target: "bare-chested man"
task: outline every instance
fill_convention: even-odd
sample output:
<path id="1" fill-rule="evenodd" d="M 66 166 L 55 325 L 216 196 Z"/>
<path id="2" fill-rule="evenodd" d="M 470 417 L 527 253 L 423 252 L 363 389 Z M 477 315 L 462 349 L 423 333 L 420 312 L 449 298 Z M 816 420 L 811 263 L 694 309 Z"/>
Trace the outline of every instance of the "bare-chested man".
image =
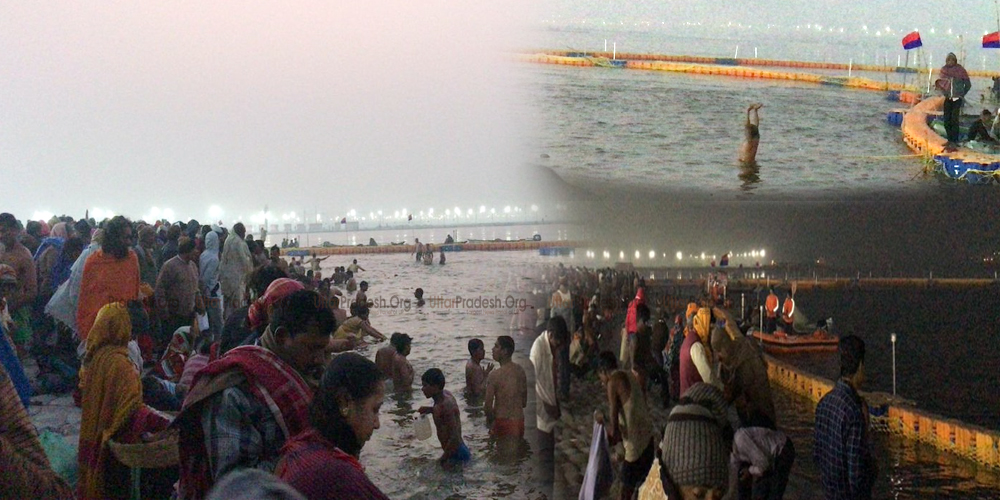
<path id="1" fill-rule="evenodd" d="M 375 361 L 376 366 L 384 375 L 388 379 L 392 378 L 393 359 L 396 353 L 395 343 L 401 334 L 395 331 L 390 337 L 390 343 L 387 345 L 382 347 L 376 352 Z"/>
<path id="2" fill-rule="evenodd" d="M 744 164 L 754 164 L 756 160 L 756 156 L 760 140 L 759 127 L 759 110 L 763 105 L 759 103 L 753 103 L 747 109 L 747 116 L 745 124 L 745 138 L 740 148 L 739 155 L 739 161 Z M 753 114 L 752 120 L 751 113 Z"/>
<path id="3" fill-rule="evenodd" d="M 422 391 L 426 397 L 433 399 L 433 406 L 425 406 L 418 409 L 420 414 L 432 414 L 443 452 L 442 456 L 438 460 L 441 465 L 447 467 L 457 465 L 471 460 L 471 454 L 462 437 L 460 414 L 459 408 L 453 395 L 448 391 L 444 390 L 445 380 L 443 373 L 440 369 L 433 368 L 426 371 L 422 376 Z"/>
<path id="4" fill-rule="evenodd" d="M 414 370 L 406 357 L 410 354 L 411 350 L 412 339 L 408 334 L 397 334 L 394 339 L 390 339 L 390 344 L 395 351 L 391 360 L 391 372 L 390 377 L 393 382 L 393 386 L 396 391 L 408 391 L 411 389 L 414 377 Z"/>
<path id="5" fill-rule="evenodd" d="M 369 285 L 367 281 L 361 281 L 356 296 L 355 300 L 355 304 L 362 305 L 362 304 L 367 305 L 368 303 L 367 292 Z"/>
<path id="6" fill-rule="evenodd" d="M 485 357 L 485 352 L 484 343 L 479 338 L 473 338 L 468 343 L 468 348 L 471 358 L 467 361 L 465 369 L 466 385 L 466 391 L 468 395 L 474 397 L 484 394 L 487 376 L 493 368 L 491 364 L 488 369 L 484 370 L 480 363 Z"/>
<path id="7" fill-rule="evenodd" d="M 490 424 L 490 433 L 494 438 L 513 437 L 521 438 L 524 434 L 524 409 L 527 403 L 527 389 L 526 374 L 523 368 L 512 361 L 515 344 L 511 336 L 500 336 L 492 350 L 492 357 L 499 363 L 500 367 L 487 375 L 484 408 L 487 419 Z"/>

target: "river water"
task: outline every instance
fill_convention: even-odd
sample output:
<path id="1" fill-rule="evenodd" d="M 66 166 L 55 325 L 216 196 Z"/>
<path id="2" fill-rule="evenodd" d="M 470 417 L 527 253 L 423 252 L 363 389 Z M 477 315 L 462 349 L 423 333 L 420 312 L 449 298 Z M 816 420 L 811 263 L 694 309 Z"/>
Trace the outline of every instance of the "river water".
<path id="1" fill-rule="evenodd" d="M 505 225 L 456 225 L 452 227 L 426 227 L 419 225 L 404 227 L 381 228 L 377 227 L 355 230 L 344 230 L 308 233 L 294 230 L 268 233 L 267 245 L 281 244 L 282 239 L 298 238 L 300 246 L 321 246 L 325 241 L 333 245 L 344 246 L 367 245 L 372 237 L 379 245 L 397 242 L 414 243 L 414 237 L 425 243 L 441 244 L 449 234 L 455 241 L 474 240 L 490 240 L 513 241 L 531 238 L 536 235 L 546 241 L 574 239 L 582 237 L 582 228 L 568 224 L 533 222 L 522 222 Z"/>
<path id="2" fill-rule="evenodd" d="M 527 359 L 534 334 L 516 329 L 518 314 L 533 315 L 527 296 L 531 266 L 547 261 L 536 252 L 467 252 L 450 254 L 446 266 L 416 264 L 411 256 L 404 254 L 358 255 L 365 270 L 358 277 L 370 283 L 368 296 L 376 305 L 371 314 L 372 325 L 387 335 L 398 331 L 414 337 L 410 359 L 417 375 L 412 392 L 388 394 L 380 413 L 381 426 L 362 450 L 361 459 L 370 478 L 392 499 L 536 497 L 540 487 L 530 445 L 513 459 L 501 457 L 487 441 L 488 431 L 480 402 L 466 400 L 464 393 L 464 365 L 468 357 L 467 342 L 473 338 L 482 338 L 488 353 L 499 335 L 513 335 L 516 345 L 515 362 L 524 367 L 529 378 L 529 400 L 526 410 L 526 436 L 534 430 L 534 412 L 533 369 Z M 420 391 L 420 374 L 433 367 L 441 368 L 446 378 L 446 389 L 454 394 L 460 406 L 463 436 L 474 458 L 461 472 L 446 472 L 435 462 L 442 452 L 436 436 L 424 441 L 415 440 L 414 429 L 417 407 L 432 404 Z M 334 256 L 323 262 L 324 271 L 350 263 L 351 256 Z M 417 287 L 425 289 L 425 306 L 419 307 L 408 301 Z M 362 349 L 361 353 L 373 359 L 378 344 Z M 432 299 L 450 299 L 449 303 Z"/>
<path id="3" fill-rule="evenodd" d="M 718 198 L 835 198 L 845 195 L 890 192 L 912 195 L 945 181 L 938 177 L 921 175 L 925 165 L 902 143 L 900 130 L 886 123 L 886 111 L 906 105 L 886 101 L 886 93 L 775 80 L 738 78 L 651 71 L 524 64 L 529 94 L 540 119 L 535 145 L 539 165 L 548 167 L 570 183 L 595 190 L 685 191 L 712 195 Z M 733 39 L 718 37 L 680 37 L 648 32 L 607 32 L 599 30 L 549 30 L 541 38 L 545 49 L 603 50 L 602 39 L 622 36 L 631 41 L 622 50 L 646 53 L 732 57 Z M 821 61 L 831 60 L 825 49 L 862 54 L 865 44 L 794 38 L 770 38 L 768 58 Z M 760 144 L 756 168 L 743 168 L 736 162 L 737 151 L 743 139 L 747 105 L 756 102 L 765 104 L 760 113 Z M 926 76 L 852 72 L 872 80 L 926 84 Z M 847 77 L 847 71 L 773 68 L 779 70 Z M 975 78 L 973 96 L 989 86 L 988 78 Z M 981 107 L 976 103 L 966 105 L 965 113 L 977 113 Z M 895 47 L 891 63 L 895 65 Z"/>
<path id="4" fill-rule="evenodd" d="M 534 498 L 542 488 L 530 443 L 513 459 L 501 457 L 489 442 L 481 404 L 463 396 L 467 340 L 478 337 L 490 348 L 498 335 L 513 335 L 518 349 L 513 360 L 527 370 L 529 388 L 533 387 L 533 371 L 527 357 L 534 334 L 517 327 L 531 325 L 540 295 L 532 293 L 539 270 L 563 260 L 539 256 L 536 251 L 513 252 L 467 252 L 450 254 L 446 266 L 416 264 L 408 254 L 363 255 L 361 278 L 370 282 L 369 298 L 378 305 L 372 312 L 372 324 L 386 334 L 400 330 L 414 338 L 410 360 L 418 376 L 434 366 L 444 370 L 447 387 L 459 401 L 464 437 L 475 459 L 460 472 L 446 472 L 435 463 L 441 449 L 436 437 L 423 441 L 414 439 L 415 409 L 430 403 L 416 387 L 412 392 L 389 394 L 382 408 L 381 425 L 360 455 L 369 477 L 391 498 Z M 994 381 L 987 367 L 996 365 L 996 331 L 962 329 L 964 322 L 990 323 L 987 317 L 1000 303 L 992 289 L 969 292 L 798 292 L 798 303 L 811 317 L 834 315 L 838 332 L 854 331 L 867 341 L 867 390 L 891 391 L 890 330 L 899 333 L 897 357 L 899 393 L 931 411 L 996 428 Z M 881 473 L 876 486 L 876 498 L 993 498 L 1000 487 L 1000 475 L 957 457 L 891 436 L 879 436 L 877 448 Z M 813 411 L 810 402 L 776 387 L 780 426 L 792 437 L 798 454 L 786 499 L 814 499 L 820 476 L 812 460 Z M 836 356 L 787 359 L 795 364 L 826 376 L 836 369 Z M 527 436 L 534 430 L 534 393 L 530 389 L 526 415 Z M 422 308 L 407 302 L 416 287 L 424 288 L 427 302 Z M 335 256 L 324 262 L 324 270 L 348 263 L 353 256 Z M 978 363 L 951 363 L 950 359 L 969 359 L 970 352 L 977 352 Z M 884 319 L 850 311 L 872 311 L 877 306 Z M 457 304 L 429 301 L 434 298 L 463 298 Z M 371 358 L 378 345 L 361 351 Z"/>

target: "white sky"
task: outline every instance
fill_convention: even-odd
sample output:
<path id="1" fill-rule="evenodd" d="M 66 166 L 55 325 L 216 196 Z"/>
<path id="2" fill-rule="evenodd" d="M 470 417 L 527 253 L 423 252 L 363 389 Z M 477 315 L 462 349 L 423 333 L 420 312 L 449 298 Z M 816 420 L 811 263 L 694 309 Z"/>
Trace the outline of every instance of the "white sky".
<path id="1" fill-rule="evenodd" d="M 139 217 L 154 207 L 172 209 L 177 217 L 205 219 L 209 205 L 219 205 L 227 218 L 260 210 L 267 203 L 272 211 L 320 211 L 331 217 L 348 211 L 418 209 L 539 203 L 542 194 L 525 181 L 523 137 L 531 127 L 517 107 L 518 78 L 503 56 L 527 16 L 517 0 L 476 2 L 375 0 L 362 2 L 41 2 L 9 1 L 0 3 L 0 169 L 6 190 L 2 207 L 24 219 L 37 209 L 78 216 L 96 207 Z"/>
<path id="2" fill-rule="evenodd" d="M 895 29 L 966 28 L 976 36 L 996 28 L 995 4 L 928 0 L 919 4 L 898 1 L 770 0 L 730 2 L 699 0 L 568 0 L 404 1 L 400 0 L 267 2 L 47 2 L 10 0 L 0 3 L 0 171 L 6 188 L 0 210 L 12 211 L 22 219 L 39 210 L 80 216 L 85 209 L 103 208 L 141 218 L 153 207 L 172 209 L 177 217 L 207 219 L 208 206 L 219 205 L 227 220 L 262 210 L 343 216 L 349 210 L 416 211 L 434 208 L 547 204 L 545 187 L 528 167 L 533 158 L 525 146 L 538 119 L 517 92 L 530 82 L 502 57 L 505 49 L 533 46 L 529 28 L 554 19 L 668 19 L 672 21 L 845 25 L 891 25 Z"/>

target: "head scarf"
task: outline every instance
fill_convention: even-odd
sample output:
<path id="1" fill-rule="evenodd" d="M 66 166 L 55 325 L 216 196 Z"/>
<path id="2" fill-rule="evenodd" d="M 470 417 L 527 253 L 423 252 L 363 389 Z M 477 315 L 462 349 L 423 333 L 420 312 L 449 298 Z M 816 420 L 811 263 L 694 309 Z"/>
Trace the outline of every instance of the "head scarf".
<path id="1" fill-rule="evenodd" d="M 696 303 L 692 302 L 687 305 L 687 307 L 685 315 L 685 319 L 689 319 L 696 313 L 697 313 L 699 308 Z"/>
<path id="2" fill-rule="evenodd" d="M 126 306 L 121 303 L 112 303 L 101 307 L 88 338 L 87 349 L 80 375 L 82 410 L 80 433 L 79 466 L 79 493 L 81 498 L 104 498 L 111 492 L 104 492 L 105 475 L 111 457 L 108 443 L 116 433 L 128 425 L 134 412 L 142 407 L 141 383 L 137 372 L 128 352 L 128 344 L 131 338 L 131 320 Z"/>
<path id="3" fill-rule="evenodd" d="M 698 335 L 707 352 L 709 359 L 712 359 L 710 340 L 711 320 L 711 310 L 708 308 L 700 308 L 693 318 L 693 326 L 694 330 Z"/>
<path id="4" fill-rule="evenodd" d="M 256 329 L 268 322 L 270 307 L 277 301 L 299 290 L 304 289 L 304 285 L 298 281 L 288 278 L 278 278 L 269 285 L 264 294 L 251 305 L 248 312 L 248 321 L 251 328 Z"/>
<path id="5" fill-rule="evenodd" d="M 59 222 L 52 227 L 50 234 L 51 237 L 60 238 L 64 239 L 68 238 L 68 233 L 67 226 L 65 222 Z"/>

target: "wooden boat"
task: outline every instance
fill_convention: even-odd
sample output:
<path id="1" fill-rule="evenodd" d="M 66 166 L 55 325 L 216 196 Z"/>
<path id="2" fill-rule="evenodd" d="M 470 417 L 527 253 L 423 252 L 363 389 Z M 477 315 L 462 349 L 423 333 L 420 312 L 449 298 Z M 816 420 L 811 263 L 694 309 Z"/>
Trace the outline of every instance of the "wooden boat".
<path id="1" fill-rule="evenodd" d="M 753 332 L 753 336 L 762 344 L 765 351 L 771 354 L 813 352 L 836 352 L 838 348 L 839 338 L 821 329 L 817 329 L 813 334 L 795 334 L 789 335 L 782 331 L 778 331 L 773 334 L 769 334 L 758 330 Z"/>

